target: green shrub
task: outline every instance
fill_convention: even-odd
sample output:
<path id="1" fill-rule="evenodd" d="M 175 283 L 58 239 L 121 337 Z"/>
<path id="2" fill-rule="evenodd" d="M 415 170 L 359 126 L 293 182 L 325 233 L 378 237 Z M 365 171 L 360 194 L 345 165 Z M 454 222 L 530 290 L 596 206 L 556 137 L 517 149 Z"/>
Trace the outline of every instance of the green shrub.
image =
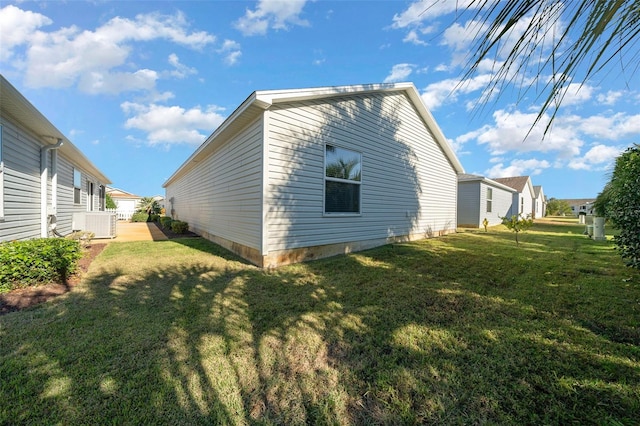
<path id="1" fill-rule="evenodd" d="M 158 214 L 151 214 L 151 222 L 158 222 L 160 217 L 160 215 Z"/>
<path id="2" fill-rule="evenodd" d="M 176 220 L 171 222 L 171 230 L 176 233 L 180 234 L 184 233 L 188 231 L 188 224 L 187 222 L 179 221 Z"/>
<path id="3" fill-rule="evenodd" d="M 149 215 L 145 212 L 137 212 L 135 213 L 134 213 L 131 219 L 132 222 L 147 222 Z"/>
<path id="4" fill-rule="evenodd" d="M 171 229 L 171 224 L 173 221 L 174 220 L 170 217 L 166 216 L 163 216 L 159 218 L 159 220 L 160 226 L 164 229 Z"/>
<path id="5" fill-rule="evenodd" d="M 0 292 L 5 292 L 17 288 L 55 281 L 64 281 L 76 270 L 78 261 L 82 256 L 82 251 L 79 241 L 66 239 L 52 239 L 37 239 L 25 241 L 14 241 L 0 244 Z"/>

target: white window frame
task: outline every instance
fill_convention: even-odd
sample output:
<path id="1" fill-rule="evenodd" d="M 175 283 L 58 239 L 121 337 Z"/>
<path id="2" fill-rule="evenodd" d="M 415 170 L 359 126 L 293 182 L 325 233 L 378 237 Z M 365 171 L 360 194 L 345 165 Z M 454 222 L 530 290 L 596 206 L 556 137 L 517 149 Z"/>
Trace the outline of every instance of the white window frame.
<path id="1" fill-rule="evenodd" d="M 362 153 L 354 150 L 330 143 L 326 143 L 324 148 L 323 187 L 323 216 L 329 216 L 333 217 L 342 216 L 340 217 L 349 216 L 361 216 L 362 212 Z M 327 146 L 331 146 L 337 148 L 359 155 L 360 173 L 360 179 L 359 181 L 348 179 L 344 179 L 331 177 L 327 177 L 326 173 L 327 161 Z M 326 191 L 327 181 L 350 184 L 354 184 L 359 186 L 358 212 L 327 212 L 326 201 Z"/>
<path id="2" fill-rule="evenodd" d="M 74 167 L 73 170 L 73 178 L 72 176 L 73 182 L 72 181 L 73 190 L 73 204 L 76 205 L 81 205 L 82 181 L 82 172 L 78 169 Z M 76 173 L 78 177 L 79 175 L 79 181 L 80 181 L 76 186 Z M 78 194 L 78 200 L 76 203 L 76 190 Z"/>
<path id="3" fill-rule="evenodd" d="M 492 210 L 493 192 L 493 188 L 487 186 L 486 191 L 486 212 L 491 214 Z"/>

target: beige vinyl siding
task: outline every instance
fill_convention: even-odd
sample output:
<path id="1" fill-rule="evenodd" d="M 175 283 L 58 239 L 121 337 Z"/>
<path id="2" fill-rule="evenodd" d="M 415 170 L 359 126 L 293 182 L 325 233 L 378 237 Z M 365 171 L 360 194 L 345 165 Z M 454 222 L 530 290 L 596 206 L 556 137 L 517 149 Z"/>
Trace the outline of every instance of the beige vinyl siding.
<path id="1" fill-rule="evenodd" d="M 455 172 L 424 123 L 404 94 L 375 93 L 377 94 L 347 96 L 321 101 L 312 101 L 278 105 L 270 110 L 269 133 L 269 201 L 268 228 L 269 250 L 273 251 L 328 244 L 370 240 L 419 233 L 455 229 L 457 181 Z M 362 153 L 361 215 L 323 215 L 324 161 L 324 147 L 326 143 Z"/>
<path id="2" fill-rule="evenodd" d="M 40 146 L 36 138 L 14 123 L 2 120 L 3 134 L 4 187 L 4 221 L 0 222 L 0 241 L 21 240 L 25 239 L 36 238 L 40 236 Z"/>
<path id="3" fill-rule="evenodd" d="M 205 232 L 259 250 L 261 249 L 262 215 L 262 119 L 255 121 L 239 134 L 219 146 L 209 155 L 188 172 L 166 187 L 166 206 L 169 214 L 173 208 L 173 218 L 188 222 L 192 230 L 199 233 Z"/>

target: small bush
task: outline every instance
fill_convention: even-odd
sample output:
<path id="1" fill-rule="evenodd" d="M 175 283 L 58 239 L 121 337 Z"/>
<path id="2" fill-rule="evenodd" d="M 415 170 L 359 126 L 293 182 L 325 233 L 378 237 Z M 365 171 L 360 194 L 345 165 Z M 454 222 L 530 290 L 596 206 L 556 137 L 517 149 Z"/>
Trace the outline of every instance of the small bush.
<path id="1" fill-rule="evenodd" d="M 188 231 L 188 223 L 186 222 L 179 221 L 175 220 L 177 221 L 172 221 L 171 226 L 171 230 L 176 233 L 180 234 L 184 233 Z"/>
<path id="2" fill-rule="evenodd" d="M 159 221 L 160 215 L 158 214 L 151 214 L 150 218 L 151 220 L 151 222 L 155 222 L 157 223 Z"/>
<path id="3" fill-rule="evenodd" d="M 64 281 L 76 270 L 78 261 L 82 256 L 82 251 L 79 241 L 66 239 L 52 239 L 37 239 L 25 241 L 14 241 L 0 244 L 0 292 L 5 292 L 17 288 L 55 281 Z"/>
<path id="4" fill-rule="evenodd" d="M 161 216 L 159 220 L 160 226 L 164 229 L 171 229 L 171 224 L 173 221 L 172 217 L 164 216 L 162 218 Z"/>
<path id="5" fill-rule="evenodd" d="M 133 214 L 131 220 L 133 222 L 147 222 L 147 220 L 149 216 L 147 213 L 143 212 L 137 212 Z"/>
<path id="6" fill-rule="evenodd" d="M 89 247 L 93 238 L 95 237 L 95 233 L 88 231 L 75 231 L 65 238 L 78 241 L 83 248 Z"/>

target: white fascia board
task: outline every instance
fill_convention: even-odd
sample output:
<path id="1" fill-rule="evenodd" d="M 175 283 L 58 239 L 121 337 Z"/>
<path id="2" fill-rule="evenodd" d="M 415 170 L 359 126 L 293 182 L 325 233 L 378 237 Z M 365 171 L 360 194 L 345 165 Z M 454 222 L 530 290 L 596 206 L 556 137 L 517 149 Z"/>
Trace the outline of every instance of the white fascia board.
<path id="1" fill-rule="evenodd" d="M 408 87 L 405 90 L 431 131 L 432 131 L 437 141 L 458 174 L 465 173 L 464 169 L 457 157 L 453 149 L 447 140 L 435 119 L 424 103 L 416 87 L 411 83 L 406 83 Z"/>

